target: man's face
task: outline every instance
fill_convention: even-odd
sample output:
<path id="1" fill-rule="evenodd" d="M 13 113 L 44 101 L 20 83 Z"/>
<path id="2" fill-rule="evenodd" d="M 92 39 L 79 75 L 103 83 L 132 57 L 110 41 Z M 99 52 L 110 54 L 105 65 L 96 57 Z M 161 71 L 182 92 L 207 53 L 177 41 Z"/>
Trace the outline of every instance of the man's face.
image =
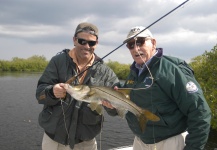
<path id="1" fill-rule="evenodd" d="M 153 39 L 149 37 L 146 38 L 138 37 L 135 39 L 137 40 L 133 39 L 128 42 L 127 41 L 127 46 L 132 56 L 132 57 L 137 64 L 141 65 L 148 61 L 155 53 L 156 51 L 156 43 L 155 39 Z"/>
<path id="2" fill-rule="evenodd" d="M 85 32 L 81 32 L 77 34 L 76 37 L 73 38 L 74 43 L 75 47 L 75 51 L 77 58 L 77 59 L 82 60 L 87 60 L 87 61 L 91 58 L 93 53 L 95 49 L 97 44 L 98 44 L 98 41 L 96 36 Z"/>

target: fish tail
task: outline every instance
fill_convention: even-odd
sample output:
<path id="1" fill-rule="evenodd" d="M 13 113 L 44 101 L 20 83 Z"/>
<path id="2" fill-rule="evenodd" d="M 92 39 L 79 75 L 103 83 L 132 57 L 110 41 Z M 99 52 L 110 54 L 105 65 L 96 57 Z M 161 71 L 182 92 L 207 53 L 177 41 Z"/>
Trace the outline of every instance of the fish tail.
<path id="1" fill-rule="evenodd" d="M 91 102 L 93 103 L 91 103 L 88 105 L 91 109 L 93 112 L 95 110 L 99 115 L 103 115 L 101 114 L 103 113 L 102 106 L 97 103 Z"/>
<path id="2" fill-rule="evenodd" d="M 148 120 L 153 121 L 158 121 L 161 119 L 159 117 L 147 110 L 144 110 L 143 108 L 142 113 Z"/>
<path id="3" fill-rule="evenodd" d="M 146 118 L 144 114 L 142 114 L 140 115 L 138 121 L 139 119 L 139 121 L 140 128 L 142 132 L 143 134 L 146 127 L 146 124 L 148 120 Z"/>
<path id="4" fill-rule="evenodd" d="M 142 112 L 138 119 L 139 121 L 140 128 L 143 133 L 146 127 L 146 124 L 148 120 L 154 121 L 158 121 L 161 119 L 159 117 L 147 110 L 142 110 Z"/>

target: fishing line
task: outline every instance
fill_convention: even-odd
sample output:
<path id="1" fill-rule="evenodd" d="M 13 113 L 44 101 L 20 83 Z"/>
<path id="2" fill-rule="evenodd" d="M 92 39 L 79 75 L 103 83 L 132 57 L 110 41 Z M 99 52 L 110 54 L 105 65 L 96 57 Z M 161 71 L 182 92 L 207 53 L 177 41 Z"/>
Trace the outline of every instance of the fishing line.
<path id="1" fill-rule="evenodd" d="M 121 89 L 125 89 L 138 90 L 142 90 L 150 88 L 153 84 L 154 80 L 154 78 L 147 64 L 143 58 L 142 57 L 137 48 L 136 51 L 140 58 L 143 62 L 144 65 L 145 63 L 145 66 L 147 69 L 151 77 L 150 76 L 151 82 L 152 83 L 145 88 L 118 88 Z M 140 46 L 137 46 L 136 41 L 137 41 L 137 37 L 133 38 L 135 39 L 135 44 L 133 45 L 138 47 Z M 156 48 L 155 49 L 156 51 Z M 155 53 L 156 55 L 156 52 Z"/>
<path id="2" fill-rule="evenodd" d="M 67 134 L 67 138 L 68 140 L 66 141 L 69 141 L 69 132 L 67 128 L 66 122 L 66 118 L 63 106 L 63 102 L 64 102 L 60 97 L 62 112 L 63 110 L 63 115 L 64 119 L 63 117 L 64 122 L 64 126 Z"/>
<path id="3" fill-rule="evenodd" d="M 67 81 L 66 82 L 66 83 L 71 84 L 72 81 L 75 81 L 73 80 L 82 74 L 86 71 L 93 67 L 95 65 L 100 62 L 102 62 L 102 60 L 111 54 L 115 51 L 117 50 L 129 41 L 134 38 L 139 34 L 141 33 L 152 26 L 158 22 L 162 19 L 164 18 L 180 7 L 182 6 L 190 0 L 187 0 L 185 1 L 170 11 L 158 19 L 142 30 L 136 34 L 135 35 L 124 42 L 116 48 L 107 54 L 99 60 L 98 60 L 94 63 L 93 64 L 93 65 L 87 68 L 78 74 L 79 75 L 74 76 Z"/>
<path id="4" fill-rule="evenodd" d="M 103 127 L 103 125 L 104 117 L 103 119 L 104 109 L 101 110 L 103 110 L 102 115 L 101 125 L 100 136 L 99 134 L 100 138 L 99 136 L 100 140 L 100 150 L 102 150 L 102 133 L 103 129 L 102 131 Z"/>
<path id="5" fill-rule="evenodd" d="M 143 58 L 142 57 L 138 50 L 138 47 L 140 51 L 140 46 L 137 46 L 136 42 L 137 40 L 136 36 L 134 39 L 135 39 L 135 42 L 134 46 L 136 47 L 136 51 L 140 58 L 142 60 L 146 67 L 151 77 L 150 77 L 152 82 L 151 83 L 151 84 L 147 86 L 149 87 L 143 88 L 130 88 L 133 90 L 140 90 L 149 88 L 153 85 L 153 81 L 154 79 L 152 74 L 147 64 Z M 152 125 L 153 127 L 153 131 L 152 135 L 153 133 L 154 145 L 154 150 L 157 150 L 155 139 L 155 128 L 154 123 Z M 152 89 L 151 92 L 151 105 L 152 107 L 151 108 L 153 113 L 153 108 L 152 93 Z M 155 55 L 157 53 L 155 50 Z M 146 44 L 145 42 L 144 44 Z M 129 89 L 128 87 L 127 89 Z M 155 49 L 156 51 L 156 48 Z"/>
<path id="6" fill-rule="evenodd" d="M 147 86 L 149 87 L 143 88 L 139 88 L 133 90 L 143 89 L 146 89 L 152 86 L 153 82 L 154 79 L 152 74 L 149 68 L 144 60 L 141 55 L 138 51 L 137 49 L 136 51 L 141 59 L 145 65 L 151 77 L 150 77 L 152 82 L 151 83 L 151 84 Z M 137 46 L 136 43 L 137 38 L 135 38 L 135 46 Z M 145 42 L 144 44 L 146 44 Z"/>
<path id="7" fill-rule="evenodd" d="M 142 60 L 146 67 L 151 77 L 150 77 L 152 82 L 151 83 L 148 87 L 144 88 L 140 88 L 132 89 L 133 90 L 138 90 L 150 88 L 153 84 L 153 80 L 154 80 L 153 76 L 148 66 L 145 61 L 142 57 L 138 50 L 138 47 L 140 47 L 136 45 L 136 41 L 137 39 L 135 36 L 135 42 L 134 46 L 137 46 L 136 51 L 138 54 L 141 60 Z M 157 150 L 155 139 L 155 130 L 154 123 L 152 124 L 153 126 L 153 132 L 154 146 L 154 150 Z M 151 92 L 151 105 L 152 107 L 151 108 L 153 113 L 153 108 L 152 93 L 152 89 Z M 144 44 L 146 44 L 145 42 Z M 156 48 L 154 49 L 156 50 Z M 156 51 L 155 52 L 156 55 Z"/>

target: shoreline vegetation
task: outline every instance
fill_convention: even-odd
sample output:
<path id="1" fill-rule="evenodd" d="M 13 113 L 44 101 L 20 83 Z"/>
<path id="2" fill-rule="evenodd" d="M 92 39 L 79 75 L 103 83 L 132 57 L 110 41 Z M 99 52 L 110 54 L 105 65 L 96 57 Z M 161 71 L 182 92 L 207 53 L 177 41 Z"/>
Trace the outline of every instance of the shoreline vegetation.
<path id="1" fill-rule="evenodd" d="M 0 60 L 0 72 L 43 72 L 49 61 L 47 61 L 45 56 L 43 56 L 33 55 L 33 56 L 26 59 L 22 58 L 14 57 L 11 61 L 5 60 Z M 105 63 L 109 66 L 109 67 L 113 69 L 113 70 L 119 78 L 121 80 L 126 79 L 127 76 L 130 70 L 130 64 L 121 64 L 119 63 L 120 62 L 108 60 L 110 61 Z"/>
<path id="2" fill-rule="evenodd" d="M 209 51 L 205 51 L 202 55 L 192 58 L 190 63 L 188 64 L 193 68 L 195 76 L 195 77 L 201 86 L 204 92 L 205 97 L 207 101 L 212 112 L 212 115 L 211 128 L 217 131 L 217 89 L 216 91 L 217 83 L 216 79 L 217 75 L 217 44 Z M 49 61 L 48 62 L 44 56 L 39 56 L 35 55 L 26 59 L 15 57 L 10 61 L 4 60 L 0 60 L 0 73 L 7 72 L 43 72 Z M 130 65 L 132 64 L 121 64 L 118 62 L 109 60 L 109 61 L 105 63 L 114 71 L 120 80 L 125 80 L 130 70 Z"/>

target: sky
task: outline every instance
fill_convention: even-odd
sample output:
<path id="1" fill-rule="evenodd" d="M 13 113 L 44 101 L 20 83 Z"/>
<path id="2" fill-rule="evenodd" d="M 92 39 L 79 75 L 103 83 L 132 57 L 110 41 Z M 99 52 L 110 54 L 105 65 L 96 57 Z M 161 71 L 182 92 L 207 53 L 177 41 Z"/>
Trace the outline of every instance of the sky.
<path id="1" fill-rule="evenodd" d="M 66 48 L 71 50 L 74 46 L 72 40 L 75 29 L 80 22 L 89 22 L 95 24 L 99 29 L 99 43 L 95 51 L 98 56 L 103 57 L 115 49 L 115 51 L 104 58 L 104 61 L 117 61 L 121 63 L 129 64 L 133 62 L 129 51 L 124 44 L 116 50 L 122 44 L 131 28 L 137 26 L 142 26 L 147 27 L 166 14 L 184 2 L 186 0 L 0 0 L 0 60 L 11 60 L 15 57 L 26 59 L 34 55 L 41 56 L 45 56 L 48 61 L 59 52 Z M 202 54 L 206 51 L 210 51 L 217 43 L 217 0 L 189 0 L 188 2 L 149 28 L 157 42 L 157 47 L 162 47 L 165 55 L 174 56 L 183 59 L 188 62 L 193 58 Z"/>

